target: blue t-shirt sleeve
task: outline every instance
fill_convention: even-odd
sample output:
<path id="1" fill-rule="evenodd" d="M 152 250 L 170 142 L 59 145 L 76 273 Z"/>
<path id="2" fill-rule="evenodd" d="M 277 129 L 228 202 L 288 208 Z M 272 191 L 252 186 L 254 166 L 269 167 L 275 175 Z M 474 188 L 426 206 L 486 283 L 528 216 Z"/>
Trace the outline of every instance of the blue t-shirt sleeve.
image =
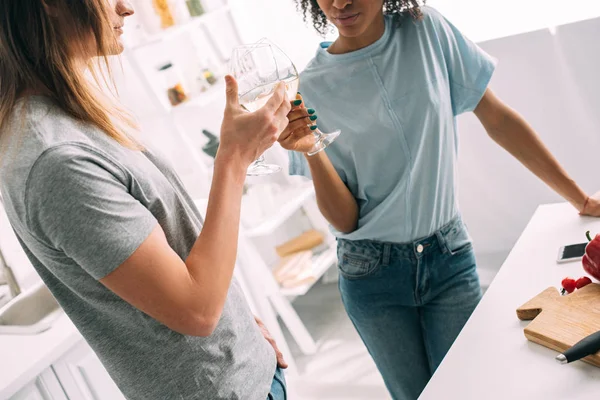
<path id="1" fill-rule="evenodd" d="M 304 176 L 310 179 L 312 179 L 309 166 L 307 161 L 304 156 L 300 153 L 295 151 L 288 151 L 289 159 L 289 175 L 299 175 Z"/>
<path id="2" fill-rule="evenodd" d="M 472 111 L 477 107 L 487 88 L 496 66 L 497 61 L 478 46 L 467 38 L 441 14 L 431 7 L 424 7 L 425 20 L 430 22 L 431 26 L 434 30 L 442 49 L 449 78 L 452 106 L 454 115 L 457 116 L 463 113 Z"/>

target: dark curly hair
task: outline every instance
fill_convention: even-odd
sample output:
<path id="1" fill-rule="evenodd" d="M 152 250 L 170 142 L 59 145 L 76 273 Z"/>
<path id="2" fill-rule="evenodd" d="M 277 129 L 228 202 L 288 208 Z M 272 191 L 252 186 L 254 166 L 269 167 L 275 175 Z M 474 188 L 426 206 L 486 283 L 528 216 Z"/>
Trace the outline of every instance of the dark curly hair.
<path id="1" fill-rule="evenodd" d="M 295 0 L 299 9 L 304 15 L 305 22 L 307 22 L 310 13 L 314 29 L 322 35 L 326 35 L 329 26 L 329 22 L 326 16 L 320 8 L 318 4 L 317 0 Z M 416 20 L 422 19 L 422 14 L 419 3 L 424 4 L 426 0 L 384 0 L 383 3 L 384 14 L 395 14 L 403 16 L 409 16 Z"/>

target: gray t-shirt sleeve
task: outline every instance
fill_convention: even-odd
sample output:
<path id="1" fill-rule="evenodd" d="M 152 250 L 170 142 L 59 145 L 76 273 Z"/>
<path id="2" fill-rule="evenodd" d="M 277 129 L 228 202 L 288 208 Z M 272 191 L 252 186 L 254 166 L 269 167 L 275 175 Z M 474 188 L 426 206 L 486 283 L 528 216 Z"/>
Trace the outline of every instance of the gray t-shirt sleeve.
<path id="1" fill-rule="evenodd" d="M 30 171 L 26 187 L 25 200 L 27 224 L 34 235 L 49 247 L 63 252 L 88 273 L 96 279 L 101 279 L 110 273 L 127 260 L 149 235 L 157 223 L 155 216 L 128 192 L 128 175 L 118 165 L 94 150 L 80 145 L 70 144 L 53 147 L 43 153 L 36 162 Z"/>

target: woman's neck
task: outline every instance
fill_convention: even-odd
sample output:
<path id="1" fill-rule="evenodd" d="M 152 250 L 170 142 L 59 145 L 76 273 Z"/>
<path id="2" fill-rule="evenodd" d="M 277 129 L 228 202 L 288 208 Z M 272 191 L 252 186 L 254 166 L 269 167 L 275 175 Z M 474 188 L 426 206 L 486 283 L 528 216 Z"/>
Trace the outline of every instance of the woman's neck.
<path id="1" fill-rule="evenodd" d="M 369 46 L 381 38 L 385 32 L 385 19 L 383 14 L 375 20 L 363 33 L 355 37 L 347 37 L 340 34 L 340 35 L 332 45 L 328 48 L 328 52 L 332 54 L 343 54 L 352 52 Z"/>

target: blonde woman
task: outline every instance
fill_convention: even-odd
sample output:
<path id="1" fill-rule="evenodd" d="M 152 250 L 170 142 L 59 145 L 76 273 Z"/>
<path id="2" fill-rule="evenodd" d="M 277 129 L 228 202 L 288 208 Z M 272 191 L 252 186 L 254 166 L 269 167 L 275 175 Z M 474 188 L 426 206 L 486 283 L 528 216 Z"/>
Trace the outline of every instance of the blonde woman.
<path id="1" fill-rule="evenodd" d="M 285 399 L 285 384 L 280 368 L 286 365 L 263 326 L 254 319 L 232 274 L 236 257 L 241 198 L 247 166 L 273 143 L 288 123 L 286 116 L 291 107 L 281 86 L 265 107 L 254 113 L 245 113 L 237 102 L 237 84 L 230 76 L 227 80 L 227 103 L 206 218 L 204 222 L 172 167 L 155 151 L 143 144 L 128 116 L 86 79 L 89 64 L 123 51 L 120 37 L 126 18 L 135 12 L 125 0 L 2 0 L 0 6 L 0 188 L 10 222 L 27 256 L 60 304 L 94 350 L 125 396 L 132 400 L 171 399 Z"/>

